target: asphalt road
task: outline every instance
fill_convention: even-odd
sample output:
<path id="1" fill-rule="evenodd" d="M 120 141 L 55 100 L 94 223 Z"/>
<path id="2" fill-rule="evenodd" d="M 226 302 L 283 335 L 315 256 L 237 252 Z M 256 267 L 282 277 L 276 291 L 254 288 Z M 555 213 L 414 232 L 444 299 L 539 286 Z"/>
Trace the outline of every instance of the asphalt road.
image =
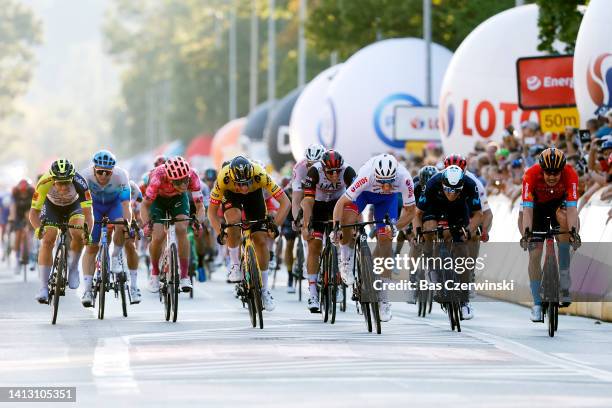
<path id="1" fill-rule="evenodd" d="M 97 320 L 95 310 L 81 307 L 77 291 L 69 291 L 61 301 L 57 326 L 50 325 L 50 308 L 33 300 L 39 284 L 33 280 L 23 284 L 4 264 L 0 264 L 0 385 L 5 386 L 76 386 L 77 402 L 45 405 L 101 407 L 238 406 L 326 406 L 344 407 L 377 406 L 532 407 L 612 407 L 612 325 L 585 318 L 560 316 L 558 335 L 549 339 L 545 325 L 530 323 L 528 308 L 500 302 L 476 302 L 474 320 L 463 322 L 463 333 L 452 332 L 438 307 L 426 318 L 417 318 L 414 304 L 394 303 L 393 320 L 384 324 L 382 336 L 366 332 L 362 317 L 356 314 L 352 302 L 347 313 L 339 313 L 335 326 L 322 323 L 320 315 L 310 314 L 280 283 L 274 291 L 277 309 L 264 315 L 265 330 L 251 328 L 247 312 L 233 296 L 233 285 L 226 285 L 221 272 L 214 273 L 214 281 L 196 285 L 194 300 L 181 295 L 178 323 L 165 322 L 158 297 L 143 290 L 143 303 L 130 307 L 128 319 L 121 316 L 118 300 L 110 299 L 104 321 Z M 42 406 L 22 402 L 11 406 Z"/>

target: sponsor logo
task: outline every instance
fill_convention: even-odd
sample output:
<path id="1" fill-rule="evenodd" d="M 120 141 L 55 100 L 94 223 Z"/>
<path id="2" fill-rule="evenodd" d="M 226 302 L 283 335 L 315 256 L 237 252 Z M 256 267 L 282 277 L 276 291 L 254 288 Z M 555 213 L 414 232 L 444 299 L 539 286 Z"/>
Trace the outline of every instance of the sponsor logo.
<path id="1" fill-rule="evenodd" d="M 419 130 L 424 128 L 425 124 L 425 122 L 422 118 L 418 117 L 414 117 L 410 122 L 410 124 L 413 130 L 414 129 Z"/>
<path id="2" fill-rule="evenodd" d="M 560 77 L 544 76 L 542 80 L 541 78 L 535 75 L 527 78 L 526 83 L 528 90 L 533 91 L 537 91 L 540 87 L 547 88 L 561 88 L 565 87 L 574 88 L 574 82 L 572 77 Z"/>
<path id="3" fill-rule="evenodd" d="M 441 109 L 439 115 L 440 123 L 440 127 L 443 134 L 448 138 L 452 132 L 454 126 L 455 118 L 455 106 L 451 103 L 447 103 L 448 97 L 450 96 L 450 92 L 447 92 L 442 98 L 440 103 Z"/>
<path id="4" fill-rule="evenodd" d="M 84 196 L 85 194 L 85 199 L 89 201 L 90 200 L 92 199 L 91 194 L 89 190 L 86 190 Z"/>
<path id="5" fill-rule="evenodd" d="M 351 188 L 351 192 L 355 192 L 358 188 L 365 184 L 368 180 L 367 177 L 364 177 L 362 178 L 356 182 L 354 184 Z"/>
<path id="6" fill-rule="evenodd" d="M 542 84 L 541 79 L 537 76 L 531 76 L 527 78 L 526 83 L 527 87 L 530 91 L 534 91 L 540 88 Z"/>
<path id="7" fill-rule="evenodd" d="M 39 197 L 39 195 L 38 191 L 35 191 L 32 198 L 32 201 L 37 201 Z"/>
<path id="8" fill-rule="evenodd" d="M 395 93 L 397 94 L 392 94 L 383 99 L 377 106 L 374 112 L 373 121 L 373 125 L 376 135 L 382 142 L 391 147 L 399 149 L 403 149 L 405 146 L 405 141 L 397 140 L 393 140 L 393 131 L 395 123 L 395 107 L 400 106 L 423 106 L 422 102 L 412 95 L 401 93 Z"/>
<path id="9" fill-rule="evenodd" d="M 588 66 L 587 77 L 587 88 L 590 96 L 593 102 L 598 108 L 602 106 L 612 107 L 612 53 L 603 53 L 590 62 Z"/>

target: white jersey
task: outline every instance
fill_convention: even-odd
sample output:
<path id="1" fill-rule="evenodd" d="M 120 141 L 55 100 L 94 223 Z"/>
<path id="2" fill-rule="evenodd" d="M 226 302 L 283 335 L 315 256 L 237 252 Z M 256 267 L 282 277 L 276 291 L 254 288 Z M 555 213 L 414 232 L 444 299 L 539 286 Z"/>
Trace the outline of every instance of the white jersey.
<path id="1" fill-rule="evenodd" d="M 112 174 L 108 183 L 103 186 L 99 184 L 94 173 L 94 167 L 93 165 L 80 172 L 80 173 L 87 182 L 89 186 L 94 203 L 107 204 L 119 201 L 129 201 L 131 196 L 129 180 L 127 171 L 117 166 L 112 169 Z"/>
<path id="2" fill-rule="evenodd" d="M 373 164 L 376 157 L 367 161 L 360 169 L 353 183 L 347 188 L 346 195 L 350 200 L 355 201 L 362 192 L 372 192 L 378 194 L 393 194 L 399 192 L 402 196 L 403 206 L 415 205 L 414 188 L 412 178 L 408 170 L 403 165 L 398 165 L 396 180 L 391 185 L 391 189 L 387 192 L 382 191 L 382 184 L 376 181 L 375 172 Z"/>
<path id="3" fill-rule="evenodd" d="M 307 160 L 303 159 L 294 165 L 292 174 L 291 185 L 293 191 L 303 191 L 302 186 L 302 182 L 306 176 L 308 171 Z"/>
<path id="4" fill-rule="evenodd" d="M 465 175 L 474 181 L 477 187 L 482 209 L 483 212 L 490 209 L 490 207 L 488 203 L 488 199 L 484 185 L 482 183 L 474 174 L 467 170 L 465 170 Z"/>
<path id="5" fill-rule="evenodd" d="M 325 174 L 321 163 L 317 161 L 309 170 L 303 182 L 304 193 L 306 197 L 314 195 L 315 201 L 331 202 L 339 199 L 355 178 L 355 172 L 351 166 L 343 165 L 341 170 L 337 182 L 331 182 Z"/>

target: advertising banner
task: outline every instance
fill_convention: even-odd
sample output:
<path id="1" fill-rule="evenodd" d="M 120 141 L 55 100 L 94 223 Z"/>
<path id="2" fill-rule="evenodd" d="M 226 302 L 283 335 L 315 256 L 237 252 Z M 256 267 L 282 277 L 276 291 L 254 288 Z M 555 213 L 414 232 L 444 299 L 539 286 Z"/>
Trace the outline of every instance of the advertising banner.
<path id="1" fill-rule="evenodd" d="M 566 107 L 575 107 L 573 68 L 573 55 L 561 55 L 559 56 L 540 56 L 519 58 L 516 63 L 518 98 L 520 108 L 524 110 L 531 109 L 540 109 Z"/>

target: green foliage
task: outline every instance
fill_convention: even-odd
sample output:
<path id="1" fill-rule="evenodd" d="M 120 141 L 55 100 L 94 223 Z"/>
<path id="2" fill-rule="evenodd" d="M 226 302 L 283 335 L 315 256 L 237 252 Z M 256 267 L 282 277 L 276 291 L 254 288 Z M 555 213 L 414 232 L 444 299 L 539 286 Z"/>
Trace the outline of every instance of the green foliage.
<path id="1" fill-rule="evenodd" d="M 307 34 L 310 42 L 319 53 L 339 52 L 340 57 L 344 59 L 363 47 L 381 38 L 408 37 L 423 37 L 422 0 L 314 0 L 307 26 Z M 515 0 L 432 0 L 432 40 L 454 51 L 467 35 L 481 22 L 493 15 L 514 6 Z"/>
<path id="2" fill-rule="evenodd" d="M 553 47 L 554 40 L 558 40 L 565 44 L 564 52 L 569 54 L 573 54 L 580 24 L 582 19 L 582 14 L 576 9 L 580 2 L 577 0 L 537 0 L 536 2 L 540 8 L 538 24 L 540 30 L 539 37 L 540 42 L 538 46 L 538 50 L 545 51 L 555 55 L 557 52 Z"/>
<path id="3" fill-rule="evenodd" d="M 13 112 L 12 104 L 15 98 L 24 93 L 31 78 L 33 63 L 32 47 L 40 43 L 41 33 L 40 24 L 34 17 L 32 13 L 28 8 L 14 0 L 4 0 L 0 9 L 0 120 Z"/>

